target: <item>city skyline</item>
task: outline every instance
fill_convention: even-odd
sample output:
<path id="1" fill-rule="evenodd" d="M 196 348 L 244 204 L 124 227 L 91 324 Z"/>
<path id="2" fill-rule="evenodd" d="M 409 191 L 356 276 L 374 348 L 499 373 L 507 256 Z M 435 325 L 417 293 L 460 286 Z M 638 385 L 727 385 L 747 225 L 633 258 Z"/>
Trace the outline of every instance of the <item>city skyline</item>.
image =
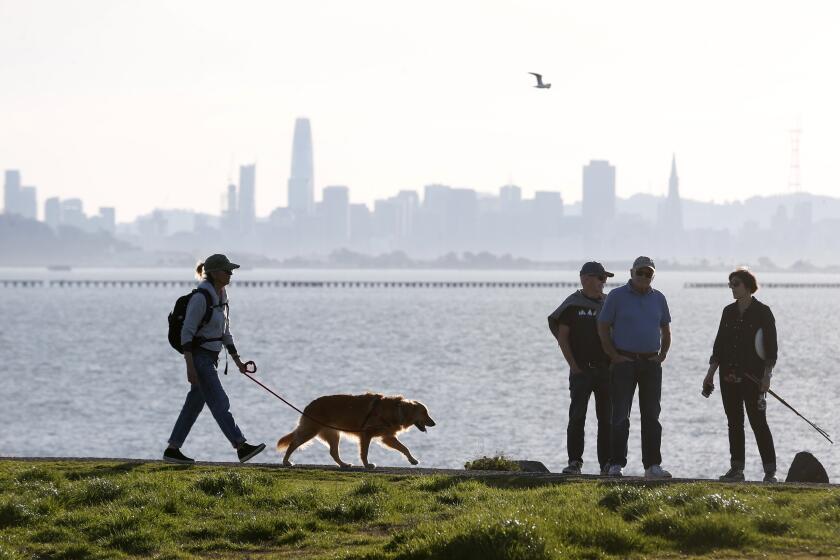
<path id="1" fill-rule="evenodd" d="M 840 42 L 832 27 L 840 6 L 787 2 L 713 2 L 689 6 L 657 1 L 632 4 L 565 5 L 538 0 L 514 5 L 500 2 L 428 3 L 408 17 L 397 6 L 376 1 L 360 6 L 331 1 L 319 6 L 257 2 L 243 7 L 211 2 L 145 3 L 94 0 L 79 7 L 55 2 L 47 19 L 36 4 L 7 2 L 0 25 L 0 62 L 5 70 L 0 99 L 0 169 L 21 169 L 43 198 L 80 197 L 93 207 L 116 207 L 127 221 L 157 208 L 188 208 L 216 214 L 225 177 L 234 177 L 239 164 L 257 162 L 260 184 L 253 203 L 259 216 L 286 205 L 294 118 L 305 115 L 317 129 L 315 196 L 328 185 L 349 185 L 354 203 L 372 204 L 402 190 L 439 182 L 486 192 L 506 183 L 522 185 L 526 197 L 537 191 L 560 191 L 568 204 L 579 200 L 579 165 L 591 159 L 608 160 L 617 167 L 616 195 L 667 193 L 667 154 L 679 153 L 683 198 L 702 201 L 743 200 L 753 196 L 788 192 L 792 129 L 802 130 L 799 166 L 803 191 L 832 195 L 840 181 L 834 161 L 834 133 L 840 126 L 840 79 L 830 70 Z M 538 71 L 554 84 L 551 90 L 532 89 L 530 71 Z M 760 13 L 762 25 L 751 25 Z"/>

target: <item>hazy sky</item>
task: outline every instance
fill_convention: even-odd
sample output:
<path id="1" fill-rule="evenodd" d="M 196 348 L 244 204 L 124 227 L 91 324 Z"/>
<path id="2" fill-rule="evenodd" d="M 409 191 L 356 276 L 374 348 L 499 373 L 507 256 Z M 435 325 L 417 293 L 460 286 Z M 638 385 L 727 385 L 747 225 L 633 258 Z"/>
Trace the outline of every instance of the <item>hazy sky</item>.
<path id="1" fill-rule="evenodd" d="M 260 216 L 285 203 L 294 118 L 308 115 L 313 128 L 317 199 L 323 185 L 348 184 L 353 202 L 366 202 L 434 182 L 492 192 L 512 179 L 529 195 L 535 190 L 560 190 L 568 203 L 580 199 L 582 165 L 591 159 L 608 159 L 617 166 L 618 194 L 665 193 L 672 152 L 676 152 L 683 196 L 698 199 L 730 200 L 787 191 L 790 159 L 790 129 L 800 122 L 803 190 L 840 195 L 837 132 L 840 128 L 838 69 L 840 5 L 833 1 L 573 2 L 544 1 L 294 2 L 0 0 L 0 169 L 20 168 L 25 184 L 38 186 L 39 207 L 47 196 L 82 197 L 89 212 L 102 205 L 116 206 L 120 222 L 157 207 L 190 208 L 217 213 L 226 184 L 242 163 L 257 162 L 257 209 Z M 552 89 L 534 90 L 529 71 L 542 72 Z"/>

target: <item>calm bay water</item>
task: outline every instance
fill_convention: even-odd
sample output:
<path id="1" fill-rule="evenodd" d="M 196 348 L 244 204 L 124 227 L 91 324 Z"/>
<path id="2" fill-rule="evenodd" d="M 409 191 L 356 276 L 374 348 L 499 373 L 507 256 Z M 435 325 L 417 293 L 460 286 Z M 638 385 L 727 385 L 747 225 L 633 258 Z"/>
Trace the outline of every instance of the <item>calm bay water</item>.
<path id="1" fill-rule="evenodd" d="M 515 288 L 237 288 L 235 279 L 460 280 L 578 280 L 574 271 L 444 271 L 248 270 L 237 273 L 230 289 L 232 330 L 243 358 L 257 361 L 260 379 L 301 408 L 319 395 L 371 391 L 400 394 L 425 402 L 438 425 L 425 434 L 413 429 L 400 437 L 424 466 L 459 468 L 468 459 L 498 453 L 541 461 L 556 472 L 566 464 L 565 435 L 569 399 L 567 366 L 546 325 L 546 317 L 572 289 Z M 0 394 L 0 455 L 159 458 L 188 388 L 182 359 L 166 342 L 166 315 L 184 288 L 6 288 L 0 288 L 0 357 L 6 370 Z M 726 282 L 726 274 L 659 271 L 654 285 L 669 297 L 674 341 L 663 373 L 663 465 L 679 477 L 716 477 L 728 468 L 726 424 L 718 389 L 708 401 L 698 394 L 722 308 L 732 300 L 727 289 L 684 289 L 686 281 Z M 840 432 L 835 403 L 840 393 L 834 353 L 839 346 L 840 289 L 765 289 L 756 296 L 773 308 L 779 332 L 780 352 L 773 389 L 835 437 Z M 250 441 L 265 441 L 270 447 L 258 460 L 280 462 L 273 443 L 293 428 L 299 415 L 235 371 L 222 380 L 231 398 L 234 416 Z M 780 475 L 784 476 L 796 451 L 810 450 L 822 461 L 832 480 L 840 474 L 840 452 L 779 403 L 768 398 L 768 418 L 776 443 Z M 0 278 L 191 279 L 190 270 L 91 269 L 52 273 L 42 269 L 0 269 Z M 207 410 L 203 411 L 183 450 L 200 460 L 235 460 L 233 453 Z M 638 406 L 634 402 L 627 474 L 641 474 Z M 839 282 L 840 275 L 761 274 L 763 282 Z M 588 417 L 584 472 L 596 472 L 594 404 Z M 332 464 L 325 447 L 317 443 L 294 454 L 297 463 Z M 747 427 L 747 477 L 761 476 L 760 461 L 751 431 Z M 409 465 L 399 453 L 373 446 L 370 460 L 381 465 Z M 342 458 L 358 465 L 356 443 L 343 441 Z"/>

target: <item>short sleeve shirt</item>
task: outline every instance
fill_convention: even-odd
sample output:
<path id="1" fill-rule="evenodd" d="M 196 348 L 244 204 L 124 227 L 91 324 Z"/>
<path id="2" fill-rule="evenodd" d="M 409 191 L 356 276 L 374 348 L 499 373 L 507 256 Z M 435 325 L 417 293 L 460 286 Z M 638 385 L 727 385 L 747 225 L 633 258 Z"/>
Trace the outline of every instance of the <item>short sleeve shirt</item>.
<path id="1" fill-rule="evenodd" d="M 566 308 L 559 317 L 559 323 L 569 326 L 569 341 L 574 358 L 580 367 L 585 367 L 590 364 L 595 365 L 603 365 L 610 362 L 602 347 L 597 331 L 597 312 L 593 309 L 573 305 Z"/>
<path id="2" fill-rule="evenodd" d="M 661 341 L 661 327 L 672 322 L 666 298 L 660 291 L 650 288 L 644 295 L 635 290 L 629 282 L 624 286 L 611 290 L 598 317 L 598 322 L 610 324 L 612 328 L 612 340 L 615 347 L 620 350 L 642 353 L 654 353 L 660 351 Z"/>

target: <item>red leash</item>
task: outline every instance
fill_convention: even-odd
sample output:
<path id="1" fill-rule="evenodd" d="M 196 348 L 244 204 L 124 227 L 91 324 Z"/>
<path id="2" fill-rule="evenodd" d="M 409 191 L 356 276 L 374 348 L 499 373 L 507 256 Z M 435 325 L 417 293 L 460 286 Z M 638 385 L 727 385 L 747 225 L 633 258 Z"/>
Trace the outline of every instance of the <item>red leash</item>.
<path id="1" fill-rule="evenodd" d="M 364 430 L 350 430 L 333 426 L 318 420 L 307 414 L 295 406 L 251 375 L 252 373 L 256 373 L 257 367 L 254 361 L 249 361 L 244 363 L 245 369 L 244 375 L 287 405 L 305 417 L 325 427 L 338 431 L 357 433 L 364 433 Z M 363 422 L 364 425 L 373 411 L 373 407 Z M 254 368 L 250 370 L 249 366 Z"/>

